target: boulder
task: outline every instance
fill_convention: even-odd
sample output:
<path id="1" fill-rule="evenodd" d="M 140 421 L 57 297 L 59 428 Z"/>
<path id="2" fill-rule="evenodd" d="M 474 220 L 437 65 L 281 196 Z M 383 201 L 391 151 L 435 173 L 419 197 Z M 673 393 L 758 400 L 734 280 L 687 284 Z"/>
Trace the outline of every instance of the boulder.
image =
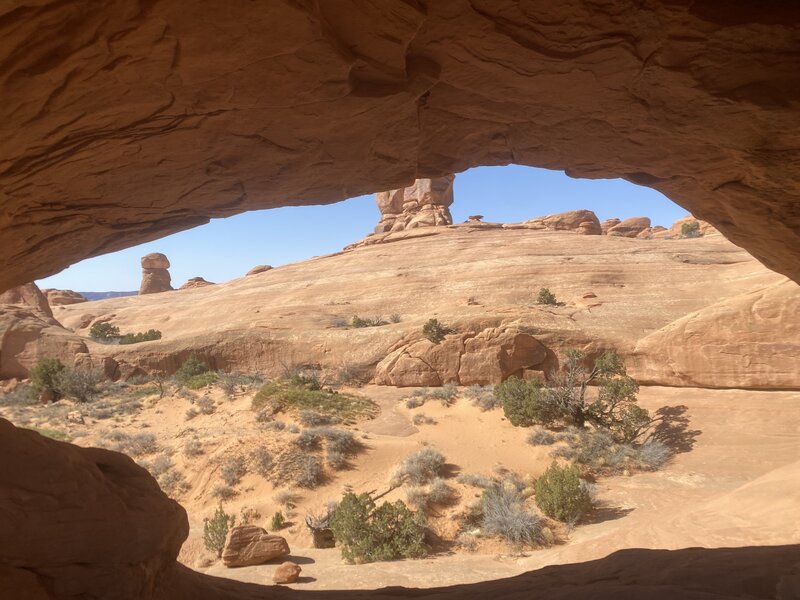
<path id="1" fill-rule="evenodd" d="M 554 214 L 548 215 L 525 221 L 518 225 L 526 228 L 551 230 L 558 231 L 575 231 L 582 234 L 589 235 L 601 235 L 602 231 L 601 225 L 595 213 L 589 210 L 575 210 Z"/>
<path id="2" fill-rule="evenodd" d="M 217 285 L 212 282 L 207 281 L 201 277 L 195 277 L 191 278 L 179 288 L 180 290 L 196 288 Z"/>
<path id="3" fill-rule="evenodd" d="M 681 237 L 682 233 L 683 225 L 688 223 L 695 222 L 699 223 L 697 231 L 698 237 L 714 234 L 719 232 L 714 226 L 707 222 L 696 218 L 693 215 L 689 215 L 674 222 L 667 232 L 670 237 Z"/>
<path id="4" fill-rule="evenodd" d="M 296 582 L 299 578 L 302 568 L 294 562 L 286 561 L 278 566 L 273 575 L 273 582 L 277 584 L 288 584 Z"/>
<path id="5" fill-rule="evenodd" d="M 546 348 L 533 336 L 513 329 L 487 328 L 478 333 L 450 334 L 438 345 L 424 339 L 400 346 L 388 354 L 376 367 L 374 382 L 379 385 L 408 386 L 438 386 L 448 383 L 463 385 L 499 383 L 511 375 L 521 375 L 524 370 L 540 364 L 546 359 Z"/>
<path id="6" fill-rule="evenodd" d="M 62 290 L 49 288 L 41 291 L 45 295 L 50 306 L 68 305 L 85 302 L 89 301 L 81 294 L 71 290 Z"/>
<path id="7" fill-rule="evenodd" d="M 247 277 L 268 271 L 274 268 L 269 265 L 257 265 L 248 271 L 244 276 Z"/>
<path id="8" fill-rule="evenodd" d="M 46 297 L 35 283 L 31 282 L 26 284 L 10 289 L 3 293 L 0 293 L 0 305 L 4 304 L 28 307 L 39 314 L 52 319 L 53 315 L 51 308 Z"/>
<path id="9" fill-rule="evenodd" d="M 650 228 L 651 222 L 648 217 L 632 217 L 624 220 L 606 230 L 606 235 L 613 236 L 635 238 L 643 231 Z"/>
<path id="10" fill-rule="evenodd" d="M 453 190 L 454 174 L 443 177 L 428 179 L 418 179 L 410 186 L 376 194 L 376 202 L 381 213 L 381 218 L 375 229 L 375 233 L 396 232 L 415 228 L 452 225 L 452 217 L 448 208 L 453 202 Z"/>
<path id="11" fill-rule="evenodd" d="M 604 220 L 601 224 L 601 228 L 602 234 L 606 235 L 611 228 L 621 223 L 621 220 L 618 218 L 611 218 Z"/>
<path id="12" fill-rule="evenodd" d="M 282 556 L 288 555 L 290 551 L 287 541 L 283 537 L 269 534 L 263 528 L 252 525 L 241 525 L 232 528 L 228 533 L 222 554 L 223 563 L 228 567 L 241 567 L 261 564 Z"/>
<path id="13" fill-rule="evenodd" d="M 160 253 L 151 253 L 141 258 L 142 276 L 142 280 L 139 292 L 140 295 L 169 291 L 173 290 L 171 283 L 171 277 L 168 270 L 170 266 L 169 261 L 165 255 Z"/>

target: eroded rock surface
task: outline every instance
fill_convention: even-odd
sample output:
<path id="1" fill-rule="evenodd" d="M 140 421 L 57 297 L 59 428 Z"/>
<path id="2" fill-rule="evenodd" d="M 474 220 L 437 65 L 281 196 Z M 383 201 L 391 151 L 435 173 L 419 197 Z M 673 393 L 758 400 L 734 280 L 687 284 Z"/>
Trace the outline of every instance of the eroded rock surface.
<path id="1" fill-rule="evenodd" d="M 31 309 L 37 313 L 51 319 L 53 318 L 53 314 L 47 298 L 38 287 L 36 284 L 31 282 L 6 291 L 0 294 L 0 305 L 6 304 L 10 305 L 23 306 Z"/>
<path id="2" fill-rule="evenodd" d="M 269 265 L 257 265 L 249 270 L 245 275 L 247 277 L 262 273 L 271 270 L 273 267 Z"/>
<path id="3" fill-rule="evenodd" d="M 658 189 L 774 269 L 800 280 L 799 166 L 787 157 L 799 146 L 797 45 L 800 9 L 792 2 L 738 2 L 721 10 L 712 2 L 599 3 L 587 0 L 566 3 L 497 1 L 416 3 L 388 0 L 379 4 L 270 2 L 245 4 L 228 11 L 212 0 L 197 1 L 189 11 L 179 0 L 163 0 L 143 10 L 56 2 L 1 9 L 2 61 L 0 123 L 0 202 L 6 213 L 0 225 L 0 288 L 5 289 L 52 273 L 80 259 L 129 246 L 245 210 L 326 202 L 411 184 L 415 178 L 440 176 L 477 165 L 518 163 L 568 171 L 572 176 L 619 177 Z"/>
<path id="4" fill-rule="evenodd" d="M 375 233 L 395 232 L 422 227 L 428 227 L 452 224 L 452 217 L 448 208 L 453 202 L 453 185 L 455 177 L 451 175 L 443 177 L 418 179 L 410 186 L 383 192 L 376 194 L 376 201 L 382 217 L 375 229 Z"/>
<path id="5" fill-rule="evenodd" d="M 195 277 L 190 279 L 178 288 L 182 290 L 187 289 L 191 289 L 216 285 L 215 283 L 207 281 L 202 277 Z"/>
<path id="6" fill-rule="evenodd" d="M 50 306 L 55 306 L 73 304 L 87 302 L 87 299 L 81 294 L 72 290 L 64 290 L 48 288 L 41 291 L 45 294 L 45 295 Z"/>
<path id="7" fill-rule="evenodd" d="M 142 278 L 139 295 L 158 293 L 174 290 L 171 284 L 171 277 L 168 270 L 170 266 L 168 258 L 163 253 L 151 253 L 141 258 Z"/>
<path id="8" fill-rule="evenodd" d="M 634 238 L 638 236 L 645 231 L 649 231 L 651 224 L 649 217 L 630 217 L 608 228 L 605 233 L 609 236 L 629 237 Z"/>
<path id="9" fill-rule="evenodd" d="M 511 228 L 547 229 L 557 231 L 574 231 L 586 235 L 601 235 L 603 232 L 600 222 L 594 212 L 589 210 L 575 210 L 566 212 L 544 216 L 525 221 L 521 223 L 503 226 Z"/>

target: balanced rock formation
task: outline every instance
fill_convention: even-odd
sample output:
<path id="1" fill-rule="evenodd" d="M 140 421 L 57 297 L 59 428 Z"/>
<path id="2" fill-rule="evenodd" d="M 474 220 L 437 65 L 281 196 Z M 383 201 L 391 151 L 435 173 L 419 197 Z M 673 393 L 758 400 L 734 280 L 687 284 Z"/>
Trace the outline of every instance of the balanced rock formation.
<path id="1" fill-rule="evenodd" d="M 277 584 L 288 584 L 296 582 L 299 578 L 300 574 L 302 570 L 300 566 L 291 561 L 286 561 L 279 565 L 273 574 L 273 582 Z"/>
<path id="2" fill-rule="evenodd" d="M 141 258 L 142 276 L 142 280 L 139 292 L 140 295 L 169 291 L 173 290 L 171 283 L 171 277 L 168 270 L 170 266 L 170 262 L 164 254 L 160 253 L 151 253 Z"/>
<path id="3" fill-rule="evenodd" d="M 228 567 L 240 567 L 261 564 L 282 556 L 288 555 L 291 551 L 284 537 L 269 534 L 263 528 L 252 525 L 240 525 L 230 529 L 227 536 L 222 554 L 223 563 Z"/>
<path id="4" fill-rule="evenodd" d="M 448 225 L 452 224 L 452 217 L 448 208 L 453 202 L 453 190 L 454 174 L 448 176 L 430 179 L 418 179 L 410 186 L 376 194 L 376 201 L 382 217 L 375 229 L 375 233 L 394 232 L 422 227 Z"/>
<path id="5" fill-rule="evenodd" d="M 643 384 L 721 388 L 797 389 L 800 372 L 800 287 L 793 282 L 783 281 L 760 290 L 729 298 L 692 313 L 641 339 L 634 349 L 629 372 Z"/>
<path id="6" fill-rule="evenodd" d="M 273 269 L 273 267 L 269 265 L 257 265 L 248 271 L 244 276 L 247 277 L 262 273 Z"/>
<path id="7" fill-rule="evenodd" d="M 41 291 L 45 295 L 50 306 L 68 305 L 73 304 L 87 302 L 87 298 L 81 294 L 72 290 L 64 290 L 48 288 Z"/>
<path id="8" fill-rule="evenodd" d="M 180 286 L 180 290 L 196 288 L 217 285 L 212 282 L 207 281 L 202 277 L 193 277 L 195 278 L 190 278 L 187 282 Z"/>
<path id="9" fill-rule="evenodd" d="M 651 220 L 647 217 L 630 217 L 611 227 L 606 230 L 606 235 L 610 236 L 614 236 L 634 238 L 638 236 L 641 232 L 651 228 Z"/>
<path id="10" fill-rule="evenodd" d="M 534 336 L 512 329 L 488 328 L 476 333 L 451 334 L 439 343 L 435 344 L 425 339 L 410 343 L 403 343 L 388 354 L 376 367 L 374 381 L 377 385 L 391 385 L 400 387 L 415 386 L 438 386 L 448 383 L 463 385 L 500 383 L 510 375 L 522 375 L 524 371 L 541 364 L 546 359 L 546 349 Z"/>
<path id="11" fill-rule="evenodd" d="M 518 224 L 509 225 L 503 226 L 507 228 L 525 228 L 542 230 L 567 231 L 574 231 L 581 234 L 588 235 L 600 235 L 603 233 L 600 222 L 594 212 L 589 210 L 576 210 L 566 212 L 548 215 L 528 220 Z"/>

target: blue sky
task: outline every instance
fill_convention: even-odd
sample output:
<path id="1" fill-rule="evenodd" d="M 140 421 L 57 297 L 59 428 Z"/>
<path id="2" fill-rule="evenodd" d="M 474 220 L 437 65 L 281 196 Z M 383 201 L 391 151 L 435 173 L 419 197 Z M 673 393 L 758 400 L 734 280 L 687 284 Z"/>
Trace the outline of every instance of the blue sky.
<path id="1" fill-rule="evenodd" d="M 338 251 L 372 231 L 380 216 L 372 196 L 362 196 L 332 205 L 284 208 L 250 212 L 225 219 L 217 219 L 206 225 L 114 253 L 82 261 L 55 275 L 39 281 L 39 286 L 84 291 L 122 291 L 138 289 L 141 275 L 139 257 L 150 252 L 162 252 L 170 258 L 173 286 L 177 287 L 191 277 L 201 276 L 210 281 L 220 282 L 240 277 L 254 265 L 265 264 L 276 266 Z M 594 180 L 569 178 L 563 172 L 512 165 L 503 167 L 479 167 L 457 174 L 455 182 L 455 203 L 450 207 L 455 222 L 462 222 L 471 214 L 483 214 L 486 221 L 516 222 L 542 215 L 582 208 L 593 210 L 601 221 L 612 217 L 649 216 L 654 224 L 667 226 L 688 213 L 657 191 L 616 179 Z"/>

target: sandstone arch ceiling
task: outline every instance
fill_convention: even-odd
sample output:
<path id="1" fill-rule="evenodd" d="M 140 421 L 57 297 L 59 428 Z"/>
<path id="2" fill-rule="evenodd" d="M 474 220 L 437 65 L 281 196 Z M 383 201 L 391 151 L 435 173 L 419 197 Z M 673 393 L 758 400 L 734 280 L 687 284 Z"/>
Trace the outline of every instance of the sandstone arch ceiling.
<path id="1" fill-rule="evenodd" d="M 794 3 L 696 0 L 522 0 L 301 0 L 239 1 L 119 0 L 101 5 L 87 0 L 33 0 L 0 8 L 0 247 L 0 289 L 50 274 L 78 260 L 140 243 L 220 217 L 256 208 L 332 201 L 478 165 L 515 163 L 561 169 L 580 177 L 620 177 L 658 189 L 716 227 L 772 268 L 800 281 L 800 9 Z"/>

